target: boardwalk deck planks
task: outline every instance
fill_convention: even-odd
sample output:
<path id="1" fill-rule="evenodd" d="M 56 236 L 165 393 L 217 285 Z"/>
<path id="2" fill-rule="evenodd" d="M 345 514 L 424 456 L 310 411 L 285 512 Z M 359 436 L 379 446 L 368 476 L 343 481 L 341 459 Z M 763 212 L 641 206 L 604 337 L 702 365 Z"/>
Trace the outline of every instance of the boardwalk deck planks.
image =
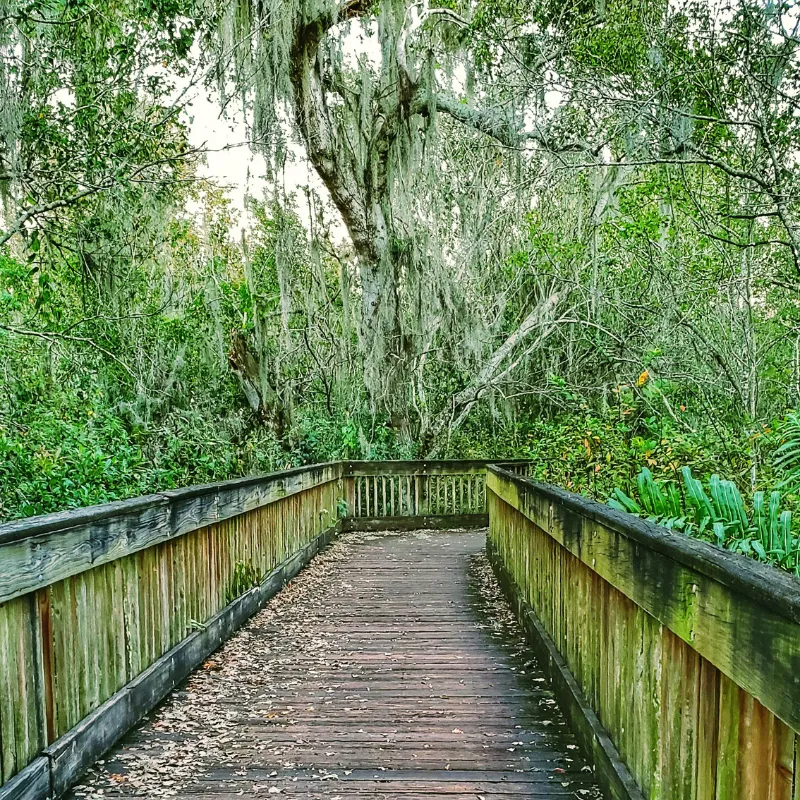
<path id="1" fill-rule="evenodd" d="M 208 796 L 296 795 L 306 798 L 476 798 L 535 797 L 541 800 L 599 799 L 597 788 L 537 668 L 530 661 L 513 621 L 495 590 L 483 557 L 483 532 L 352 535 L 334 546 L 319 569 L 300 578 L 283 601 L 258 616 L 215 657 L 215 669 L 198 673 L 159 715 L 131 734 L 75 792 L 133 797 L 169 790 L 177 800 Z M 187 742 L 189 747 L 202 736 L 202 752 L 187 765 L 171 748 Z M 168 770 L 171 760 L 186 765 L 178 776 Z M 155 754 L 155 768 L 148 771 L 148 759 Z"/>

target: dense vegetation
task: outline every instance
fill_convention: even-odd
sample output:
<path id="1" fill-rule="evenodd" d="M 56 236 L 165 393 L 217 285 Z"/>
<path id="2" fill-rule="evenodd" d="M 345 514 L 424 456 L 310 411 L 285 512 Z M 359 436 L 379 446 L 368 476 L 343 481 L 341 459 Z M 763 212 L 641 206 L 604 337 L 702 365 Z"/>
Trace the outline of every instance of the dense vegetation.
<path id="1" fill-rule="evenodd" d="M 8 0 L 0 16 L 0 180 L 5 210 L 0 249 L 0 518 L 11 518 L 334 457 L 513 456 L 533 458 L 537 477 L 616 502 L 770 561 L 779 547 L 796 549 L 792 516 L 769 517 L 772 491 L 782 512 L 795 507 L 797 420 L 785 415 L 800 403 L 799 21 L 788 2 L 657 0 L 476 0 L 465 2 L 242 0 L 217 5 L 209 0 L 115 0 L 100 7 L 80 0 Z M 250 146 L 266 163 L 266 192 L 239 209 L 207 172 L 190 101 L 200 92 L 211 93 L 222 114 L 245 116 Z M 711 475 L 737 491 L 728 520 L 712 496 Z M 712 511 L 702 516 L 685 473 L 700 480 Z M 316 177 L 298 188 L 286 179 L 304 159 Z"/>

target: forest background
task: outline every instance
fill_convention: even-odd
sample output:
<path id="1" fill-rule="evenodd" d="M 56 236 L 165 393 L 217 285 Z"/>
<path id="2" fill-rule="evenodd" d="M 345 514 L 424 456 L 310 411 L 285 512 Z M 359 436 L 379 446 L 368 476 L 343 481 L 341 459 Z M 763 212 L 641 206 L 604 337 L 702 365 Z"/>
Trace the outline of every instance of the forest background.
<path id="1" fill-rule="evenodd" d="M 0 183 L 5 207 L 0 242 L 0 520 L 330 459 L 514 456 L 533 459 L 536 477 L 641 511 L 681 528 L 733 530 L 718 505 L 719 475 L 747 499 L 736 547 L 771 514 L 764 548 L 773 550 L 779 518 L 786 552 L 800 553 L 783 511 L 796 505 L 800 423 L 790 412 L 800 404 L 800 18 L 790 2 L 655 0 L 268 0 L 3 0 L 0 7 Z M 223 119 L 245 120 L 246 148 L 264 164 L 257 194 L 241 204 L 202 167 L 210 154 L 193 133 L 192 101 L 202 94 Z M 693 474 L 707 487 L 714 506 L 704 524 L 691 500 Z M 312 177 L 297 184 L 299 165 Z"/>

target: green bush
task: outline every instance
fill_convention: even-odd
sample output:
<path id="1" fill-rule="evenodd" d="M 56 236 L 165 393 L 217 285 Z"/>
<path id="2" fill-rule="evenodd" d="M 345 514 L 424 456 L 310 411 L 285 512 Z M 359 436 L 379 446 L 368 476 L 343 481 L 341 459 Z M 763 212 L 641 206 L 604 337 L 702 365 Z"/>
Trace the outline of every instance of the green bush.
<path id="1" fill-rule="evenodd" d="M 734 482 L 712 475 L 705 484 L 693 476 L 689 466 L 681 470 L 682 484 L 672 481 L 657 481 L 648 468 L 642 469 L 637 478 L 637 490 L 635 499 L 616 487 L 608 503 L 611 507 L 647 518 L 668 528 L 709 541 L 719 546 L 789 570 L 800 576 L 800 537 L 792 535 L 792 512 L 782 508 L 782 493 L 777 490 L 771 491 L 768 502 L 763 491 L 754 492 L 750 503 L 746 505 L 738 488 Z"/>

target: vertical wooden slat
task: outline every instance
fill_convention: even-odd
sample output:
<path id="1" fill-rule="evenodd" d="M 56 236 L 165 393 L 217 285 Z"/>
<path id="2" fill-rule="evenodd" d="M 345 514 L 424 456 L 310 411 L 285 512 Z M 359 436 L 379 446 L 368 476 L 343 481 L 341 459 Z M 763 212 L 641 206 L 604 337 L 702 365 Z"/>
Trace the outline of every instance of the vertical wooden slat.
<path id="1" fill-rule="evenodd" d="M 772 737 L 774 744 L 774 754 L 767 796 L 767 800 L 792 800 L 795 775 L 794 761 L 795 753 L 795 733 L 779 719 L 769 715 L 768 723 L 773 727 Z"/>
<path id="2" fill-rule="evenodd" d="M 53 646 L 52 613 L 50 599 L 51 588 L 47 587 L 36 592 L 40 633 L 40 650 L 43 698 L 45 723 L 45 744 L 51 744 L 56 739 L 55 723 L 54 679 L 53 670 Z"/>
<path id="3" fill-rule="evenodd" d="M 93 644 L 94 634 L 94 576 L 92 571 L 88 571 L 74 577 L 74 605 L 77 638 L 75 647 L 76 665 L 80 678 L 79 687 L 77 719 L 81 719 L 97 706 L 93 702 L 99 695 L 99 688 L 97 683 L 96 666 L 97 652 Z"/>
<path id="4" fill-rule="evenodd" d="M 716 800 L 733 800 L 736 796 L 736 789 L 738 770 L 740 710 L 740 689 L 726 676 L 720 675 L 720 687 L 719 706 L 720 710 L 717 763 Z"/>
<path id="5" fill-rule="evenodd" d="M 17 602 L 11 601 L 0 606 L 0 653 L 4 653 L 4 669 L 0 670 L 0 762 L 2 766 L 2 778 L 4 782 L 14 775 L 20 767 L 17 759 L 16 722 L 21 713 L 18 696 L 18 687 L 20 680 L 15 650 L 12 650 L 13 631 Z"/>
<path id="6" fill-rule="evenodd" d="M 698 737 L 697 787 L 697 798 L 715 798 L 716 785 L 720 703 L 720 672 L 708 662 L 703 659 L 700 669 L 699 692 Z"/>
<path id="7" fill-rule="evenodd" d="M 109 683 L 110 673 L 106 666 L 110 660 L 106 630 L 110 621 L 107 618 L 107 587 L 105 577 L 105 565 L 84 573 L 86 581 L 86 601 L 82 612 L 87 616 L 84 642 L 87 667 L 87 682 L 92 689 L 86 700 L 86 710 L 92 710 L 98 707 L 102 699 L 111 695 Z"/>

